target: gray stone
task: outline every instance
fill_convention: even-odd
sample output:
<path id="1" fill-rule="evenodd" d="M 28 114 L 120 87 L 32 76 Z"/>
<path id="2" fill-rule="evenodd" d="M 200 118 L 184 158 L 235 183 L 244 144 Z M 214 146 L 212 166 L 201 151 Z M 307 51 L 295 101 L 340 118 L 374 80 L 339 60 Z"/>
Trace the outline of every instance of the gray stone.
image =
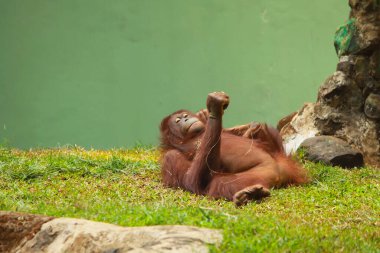
<path id="1" fill-rule="evenodd" d="M 314 108 L 315 116 L 314 120 L 315 124 L 321 135 L 333 135 L 337 132 L 342 130 L 344 128 L 344 124 L 347 120 L 346 114 L 344 114 L 340 113 L 338 109 L 318 103 L 316 103 Z"/>
<path id="2" fill-rule="evenodd" d="M 337 71 L 327 79 L 319 89 L 318 96 L 318 101 L 331 107 L 336 108 L 340 110 L 359 110 L 362 106 L 363 102 L 362 93 L 356 82 L 355 82 L 344 73 L 345 72 Z"/>
<path id="3" fill-rule="evenodd" d="M 334 166 L 338 166 L 346 168 L 360 167 L 364 165 L 363 156 L 360 151 L 353 148 L 346 142 L 340 139 L 330 136 L 317 136 L 305 140 L 300 146 L 299 148 L 305 150 L 305 158 L 314 162 L 321 162 L 325 164 Z"/>
<path id="4" fill-rule="evenodd" d="M 365 102 L 365 112 L 366 116 L 372 119 L 380 119 L 380 95 L 371 93 L 367 98 Z"/>
<path id="5" fill-rule="evenodd" d="M 319 88 L 318 97 L 318 101 L 323 101 L 327 104 L 333 107 L 335 107 L 339 106 L 343 96 L 351 86 L 350 81 L 347 77 L 345 73 L 340 71 L 336 71 L 335 73 L 326 79 L 323 85 Z"/>
<path id="6" fill-rule="evenodd" d="M 33 253 L 36 252 L 54 253 L 67 252 L 89 252 L 93 253 L 102 252 L 115 252 L 119 253 L 126 252 L 208 252 L 208 244 L 219 244 L 222 240 L 222 236 L 219 230 L 177 225 L 171 226 L 123 227 L 104 223 L 96 222 L 80 219 L 60 218 L 56 218 L 33 215 L 27 215 L 18 213 L 0 212 L 0 240 L 1 252 Z M 19 222 L 20 218 L 26 220 L 22 217 L 28 217 L 27 221 Z M 13 234 L 7 235 L 8 231 Z"/>

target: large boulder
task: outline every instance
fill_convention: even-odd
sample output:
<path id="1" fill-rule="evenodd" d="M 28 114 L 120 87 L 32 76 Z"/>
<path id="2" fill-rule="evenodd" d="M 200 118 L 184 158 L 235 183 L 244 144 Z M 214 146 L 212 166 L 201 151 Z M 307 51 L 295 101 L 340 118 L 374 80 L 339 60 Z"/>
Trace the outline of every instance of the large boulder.
<path id="1" fill-rule="evenodd" d="M 364 161 L 368 165 L 380 168 L 380 5 L 378 0 L 349 0 L 351 11 L 347 23 L 338 29 L 334 41 L 339 60 L 336 71 L 320 87 L 316 103 L 309 103 L 298 111 L 293 117 L 286 117 L 279 122 L 279 129 L 288 152 L 294 152 L 306 138 L 322 135 L 333 136 L 345 141 L 353 148 L 359 150 L 364 156 Z"/>
<path id="2" fill-rule="evenodd" d="M 3 212 L 0 211 L 0 252 L 11 252 L 24 253 L 43 252 L 48 253 L 73 252 L 106 253 L 139 252 L 208 252 L 208 244 L 219 244 L 222 240 L 221 232 L 217 230 L 187 226 L 176 225 L 172 226 L 126 227 L 80 219 L 62 218 L 56 218 L 26 214 Z"/>
<path id="3" fill-rule="evenodd" d="M 304 140 L 316 136 L 325 135 L 334 136 L 345 141 L 353 148 L 360 151 L 363 154 L 365 163 L 368 165 L 380 168 L 380 129 L 379 122 L 368 117 L 360 110 L 342 110 L 343 105 L 336 107 L 332 107 L 321 100 L 316 103 L 308 103 L 280 129 L 280 134 L 282 135 L 287 153 L 292 153 L 296 151 Z"/>

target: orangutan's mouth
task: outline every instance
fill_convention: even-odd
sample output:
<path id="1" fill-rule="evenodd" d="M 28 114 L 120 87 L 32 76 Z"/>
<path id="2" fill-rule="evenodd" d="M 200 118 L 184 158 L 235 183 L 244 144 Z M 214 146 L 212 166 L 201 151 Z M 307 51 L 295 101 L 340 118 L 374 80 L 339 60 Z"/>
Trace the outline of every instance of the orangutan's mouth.
<path id="1" fill-rule="evenodd" d="M 198 120 L 199 121 L 196 121 L 191 124 L 190 125 L 187 130 L 188 132 L 195 133 L 200 133 L 202 130 L 203 132 L 204 126 L 203 122 L 202 122 Z"/>

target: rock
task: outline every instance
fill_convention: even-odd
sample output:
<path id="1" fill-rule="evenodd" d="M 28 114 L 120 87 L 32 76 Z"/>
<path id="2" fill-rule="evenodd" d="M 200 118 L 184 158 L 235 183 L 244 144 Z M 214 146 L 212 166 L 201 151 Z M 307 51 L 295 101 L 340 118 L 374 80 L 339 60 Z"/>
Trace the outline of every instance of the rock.
<path id="1" fill-rule="evenodd" d="M 282 136 L 286 153 L 289 154 L 294 153 L 302 142 L 306 139 L 314 136 L 319 133 L 319 132 L 315 126 L 314 117 L 315 119 L 314 112 L 314 104 L 308 103 L 303 106 L 303 108 L 289 119 L 287 116 L 279 122 L 289 120 L 289 122 L 282 127 L 280 131 L 280 135 Z"/>
<path id="2" fill-rule="evenodd" d="M 370 67 L 369 74 L 369 75 L 378 80 L 380 80 L 380 46 L 379 49 L 373 52 L 372 56 L 370 58 L 369 69 Z"/>
<path id="3" fill-rule="evenodd" d="M 367 165 L 380 168 L 380 104 L 379 99 L 380 91 L 380 0 L 348 0 L 351 8 L 348 22 L 337 30 L 334 39 L 334 43 L 339 59 L 335 73 L 328 78 L 320 87 L 316 103 L 310 103 L 300 109 L 298 113 L 282 126 L 281 133 L 287 151 L 293 152 L 305 138 L 319 135 L 327 135 L 339 138 L 347 142 L 352 148 L 357 149 L 364 155 L 364 160 Z"/>
<path id="4" fill-rule="evenodd" d="M 354 149 L 346 142 L 340 139 L 330 136 L 318 136 L 307 139 L 303 141 L 299 148 L 302 148 L 305 152 L 305 158 L 314 162 L 321 162 L 325 164 L 334 166 L 338 166 L 346 168 L 360 167 L 364 165 L 363 156 L 359 150 Z"/>
<path id="5" fill-rule="evenodd" d="M 349 0 L 349 4 L 351 8 L 350 19 L 354 21 L 355 33 L 354 31 L 352 42 L 353 40 L 357 47 L 348 54 L 367 54 L 371 52 L 375 48 L 379 46 L 380 36 L 380 6 L 378 0 Z"/>
<path id="6" fill-rule="evenodd" d="M 340 71 L 337 71 L 326 80 L 321 86 L 318 93 L 317 103 L 314 106 L 314 118 L 309 120 L 313 120 L 316 127 L 321 135 L 333 135 L 337 132 L 343 129 L 345 124 L 350 121 L 350 119 L 353 113 L 360 113 L 361 109 L 363 106 L 363 101 L 362 92 L 355 82 L 344 73 Z"/>
<path id="7" fill-rule="evenodd" d="M 380 36 L 380 23 L 379 6 L 378 0 L 350 0 L 349 4 L 351 8 L 350 18 L 346 23 L 337 29 L 334 39 L 334 44 L 336 52 L 338 56 L 349 55 L 369 55 L 373 50 L 379 46 Z"/>
<path id="8" fill-rule="evenodd" d="M 286 153 L 294 153 L 302 142 L 308 138 L 320 135 L 330 135 L 344 140 L 352 147 L 359 150 L 364 156 L 364 162 L 368 165 L 380 168 L 380 135 L 378 121 L 367 118 L 363 112 L 359 111 L 341 111 L 337 108 L 333 108 L 322 103 L 319 102 L 315 103 L 307 103 L 292 119 L 289 123 L 282 128 L 280 133 L 283 139 Z"/>
<path id="9" fill-rule="evenodd" d="M 377 5 L 376 0 L 349 0 L 349 6 L 354 10 L 358 10 L 369 11 L 375 9 L 376 5 Z"/>
<path id="10" fill-rule="evenodd" d="M 380 82 L 378 82 L 374 80 L 369 80 L 366 84 L 364 89 L 363 90 L 363 95 L 364 97 L 368 97 L 371 93 L 380 94 Z"/>
<path id="11" fill-rule="evenodd" d="M 339 61 L 337 65 L 336 71 L 338 71 L 342 72 L 347 75 L 347 76 L 352 77 L 354 73 L 354 60 L 352 56 L 344 55 L 339 58 Z"/>
<path id="12" fill-rule="evenodd" d="M 24 217 L 24 214 L 4 212 L 0 212 L 0 231 L 10 231 L 11 227 L 16 226 L 21 233 L 13 235 L 18 238 L 9 244 L 6 239 L 11 237 L 0 237 L 0 245 L 5 245 L 3 252 L 29 253 L 38 252 L 52 253 L 67 252 L 116 252 L 120 253 L 125 252 L 208 252 L 208 244 L 219 244 L 222 240 L 222 236 L 219 230 L 177 225 L 171 226 L 124 227 L 103 223 L 90 221 L 81 219 L 59 218 L 55 219 L 48 217 L 28 215 L 30 222 L 22 223 L 18 222 L 19 217 Z M 26 233 L 28 237 L 24 236 L 24 226 L 28 232 L 30 227 L 37 228 L 33 233 Z M 36 227 L 35 223 L 40 225 Z"/>
<path id="13" fill-rule="evenodd" d="M 290 114 L 279 120 L 278 124 L 277 122 L 277 127 L 276 127 L 278 131 L 282 131 L 280 130 L 285 126 L 290 123 L 293 118 L 297 113 L 298 112 L 294 112 Z"/>
<path id="14" fill-rule="evenodd" d="M 352 78 L 355 80 L 357 85 L 362 89 L 364 88 L 366 83 L 369 79 L 369 76 L 370 66 L 368 57 L 364 56 L 352 56 L 354 64 L 354 74 Z"/>
<path id="15" fill-rule="evenodd" d="M 357 33 L 357 29 L 355 25 L 355 19 L 350 18 L 347 22 L 347 23 L 338 28 L 335 34 L 334 43 L 335 49 L 338 56 L 341 56 L 350 54 L 356 52 L 360 50 L 360 46 L 358 44 Z"/>
<path id="16" fill-rule="evenodd" d="M 318 96 L 317 100 L 324 104 L 334 108 L 338 108 L 340 110 L 352 110 L 350 109 L 359 110 L 362 106 L 363 102 L 362 93 L 360 89 L 352 79 L 348 77 L 345 73 L 340 71 L 337 71 L 327 79 L 319 89 Z"/>
<path id="17" fill-rule="evenodd" d="M 380 95 L 371 93 L 367 98 L 365 102 L 365 107 L 364 111 L 367 117 L 371 118 L 372 119 L 380 119 Z"/>

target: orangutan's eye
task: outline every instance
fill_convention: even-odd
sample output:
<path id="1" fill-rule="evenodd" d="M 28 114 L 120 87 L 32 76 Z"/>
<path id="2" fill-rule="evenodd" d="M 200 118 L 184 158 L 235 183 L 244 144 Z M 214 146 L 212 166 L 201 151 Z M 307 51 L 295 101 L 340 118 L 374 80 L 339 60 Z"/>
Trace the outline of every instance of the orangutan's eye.
<path id="1" fill-rule="evenodd" d="M 188 117 L 188 114 L 184 113 L 186 114 L 183 114 L 184 119 L 185 118 Z"/>
<path id="2" fill-rule="evenodd" d="M 177 124 L 180 120 L 181 119 L 177 117 L 175 120 L 175 121 Z"/>

